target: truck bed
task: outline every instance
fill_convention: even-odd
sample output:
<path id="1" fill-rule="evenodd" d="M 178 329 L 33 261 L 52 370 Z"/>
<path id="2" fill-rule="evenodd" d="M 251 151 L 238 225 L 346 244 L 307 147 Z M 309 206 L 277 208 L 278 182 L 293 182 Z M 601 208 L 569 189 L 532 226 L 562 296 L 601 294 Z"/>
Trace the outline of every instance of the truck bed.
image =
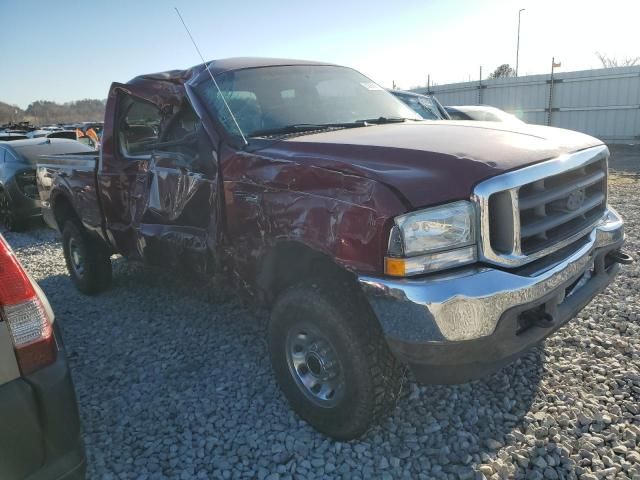
<path id="1" fill-rule="evenodd" d="M 102 222 L 98 204 L 96 172 L 99 156 L 98 152 L 89 154 L 82 152 L 82 153 L 42 156 L 37 165 L 37 183 L 42 209 L 43 217 L 46 223 L 53 228 L 62 228 L 62 224 L 58 226 L 52 210 L 52 199 L 50 195 L 52 190 L 55 185 L 67 190 L 75 211 L 80 217 L 84 225 L 92 230 L 100 230 Z"/>

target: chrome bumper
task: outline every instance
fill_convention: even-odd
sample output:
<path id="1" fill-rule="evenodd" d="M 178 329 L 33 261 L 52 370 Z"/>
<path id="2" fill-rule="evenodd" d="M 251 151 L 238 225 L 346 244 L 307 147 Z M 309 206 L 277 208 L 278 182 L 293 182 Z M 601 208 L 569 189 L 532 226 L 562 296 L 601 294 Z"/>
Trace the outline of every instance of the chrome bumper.
<path id="1" fill-rule="evenodd" d="M 514 272 L 480 266 L 471 267 L 453 272 L 432 275 L 418 279 L 397 279 L 360 276 L 359 281 L 387 337 L 415 344 L 430 342 L 445 343 L 480 339 L 492 335 L 504 313 L 515 307 L 533 303 L 556 291 L 558 305 L 564 300 L 566 287 L 583 276 L 585 280 L 578 282 L 571 294 L 588 280 L 586 273 L 593 269 L 594 257 L 598 252 L 622 243 L 624 238 L 623 221 L 614 209 L 609 208 L 591 233 L 587 243 L 569 256 L 539 271 L 525 275 Z"/>

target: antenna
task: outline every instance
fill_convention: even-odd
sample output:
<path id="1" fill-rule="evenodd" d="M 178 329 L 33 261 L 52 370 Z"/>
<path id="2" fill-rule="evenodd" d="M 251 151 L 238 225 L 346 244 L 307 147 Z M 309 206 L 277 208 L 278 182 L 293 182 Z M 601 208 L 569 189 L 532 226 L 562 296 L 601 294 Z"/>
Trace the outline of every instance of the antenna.
<path id="1" fill-rule="evenodd" d="M 184 20 L 177 7 L 174 8 L 182 23 L 197 52 L 201 59 L 212 81 L 221 97 L 223 102 L 240 134 L 243 140 L 245 145 L 248 145 L 248 142 L 239 125 L 236 118 L 228 104 L 221 90 L 210 69 L 208 64 L 205 60 L 198 47 L 191 33 Z"/>

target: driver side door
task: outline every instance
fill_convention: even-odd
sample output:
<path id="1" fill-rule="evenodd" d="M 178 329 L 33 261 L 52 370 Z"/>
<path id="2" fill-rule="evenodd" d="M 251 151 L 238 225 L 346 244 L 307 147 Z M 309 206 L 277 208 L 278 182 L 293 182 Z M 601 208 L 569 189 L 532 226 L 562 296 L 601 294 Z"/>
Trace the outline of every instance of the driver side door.
<path id="1" fill-rule="evenodd" d="M 130 257 L 142 259 L 146 262 L 163 266 L 186 267 L 191 270 L 204 271 L 209 269 L 216 242 L 218 177 L 214 149 L 198 118 L 185 99 L 181 106 L 155 103 L 134 92 L 124 90 L 119 93 L 117 123 L 114 128 L 116 164 L 120 166 L 117 182 L 121 182 L 119 192 L 112 191 L 110 202 L 117 200 L 122 206 L 119 228 L 113 225 L 108 229 L 116 239 L 119 251 Z"/>

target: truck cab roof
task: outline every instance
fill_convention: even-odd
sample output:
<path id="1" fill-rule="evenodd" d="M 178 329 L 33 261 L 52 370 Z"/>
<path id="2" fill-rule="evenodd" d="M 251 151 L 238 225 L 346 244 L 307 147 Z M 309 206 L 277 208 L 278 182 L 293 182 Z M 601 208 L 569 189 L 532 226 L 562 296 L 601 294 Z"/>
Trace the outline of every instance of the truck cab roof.
<path id="1" fill-rule="evenodd" d="M 331 63 L 292 59 L 257 57 L 232 57 L 229 58 L 213 60 L 207 63 L 209 69 L 214 76 L 226 72 L 254 68 L 277 66 L 300 65 L 335 65 Z M 134 84 L 144 82 L 151 80 L 156 81 L 164 81 L 172 83 L 183 84 L 194 76 L 202 72 L 205 68 L 205 64 L 200 64 L 184 70 L 173 70 L 162 72 L 141 75 L 133 78 L 127 83 Z"/>

